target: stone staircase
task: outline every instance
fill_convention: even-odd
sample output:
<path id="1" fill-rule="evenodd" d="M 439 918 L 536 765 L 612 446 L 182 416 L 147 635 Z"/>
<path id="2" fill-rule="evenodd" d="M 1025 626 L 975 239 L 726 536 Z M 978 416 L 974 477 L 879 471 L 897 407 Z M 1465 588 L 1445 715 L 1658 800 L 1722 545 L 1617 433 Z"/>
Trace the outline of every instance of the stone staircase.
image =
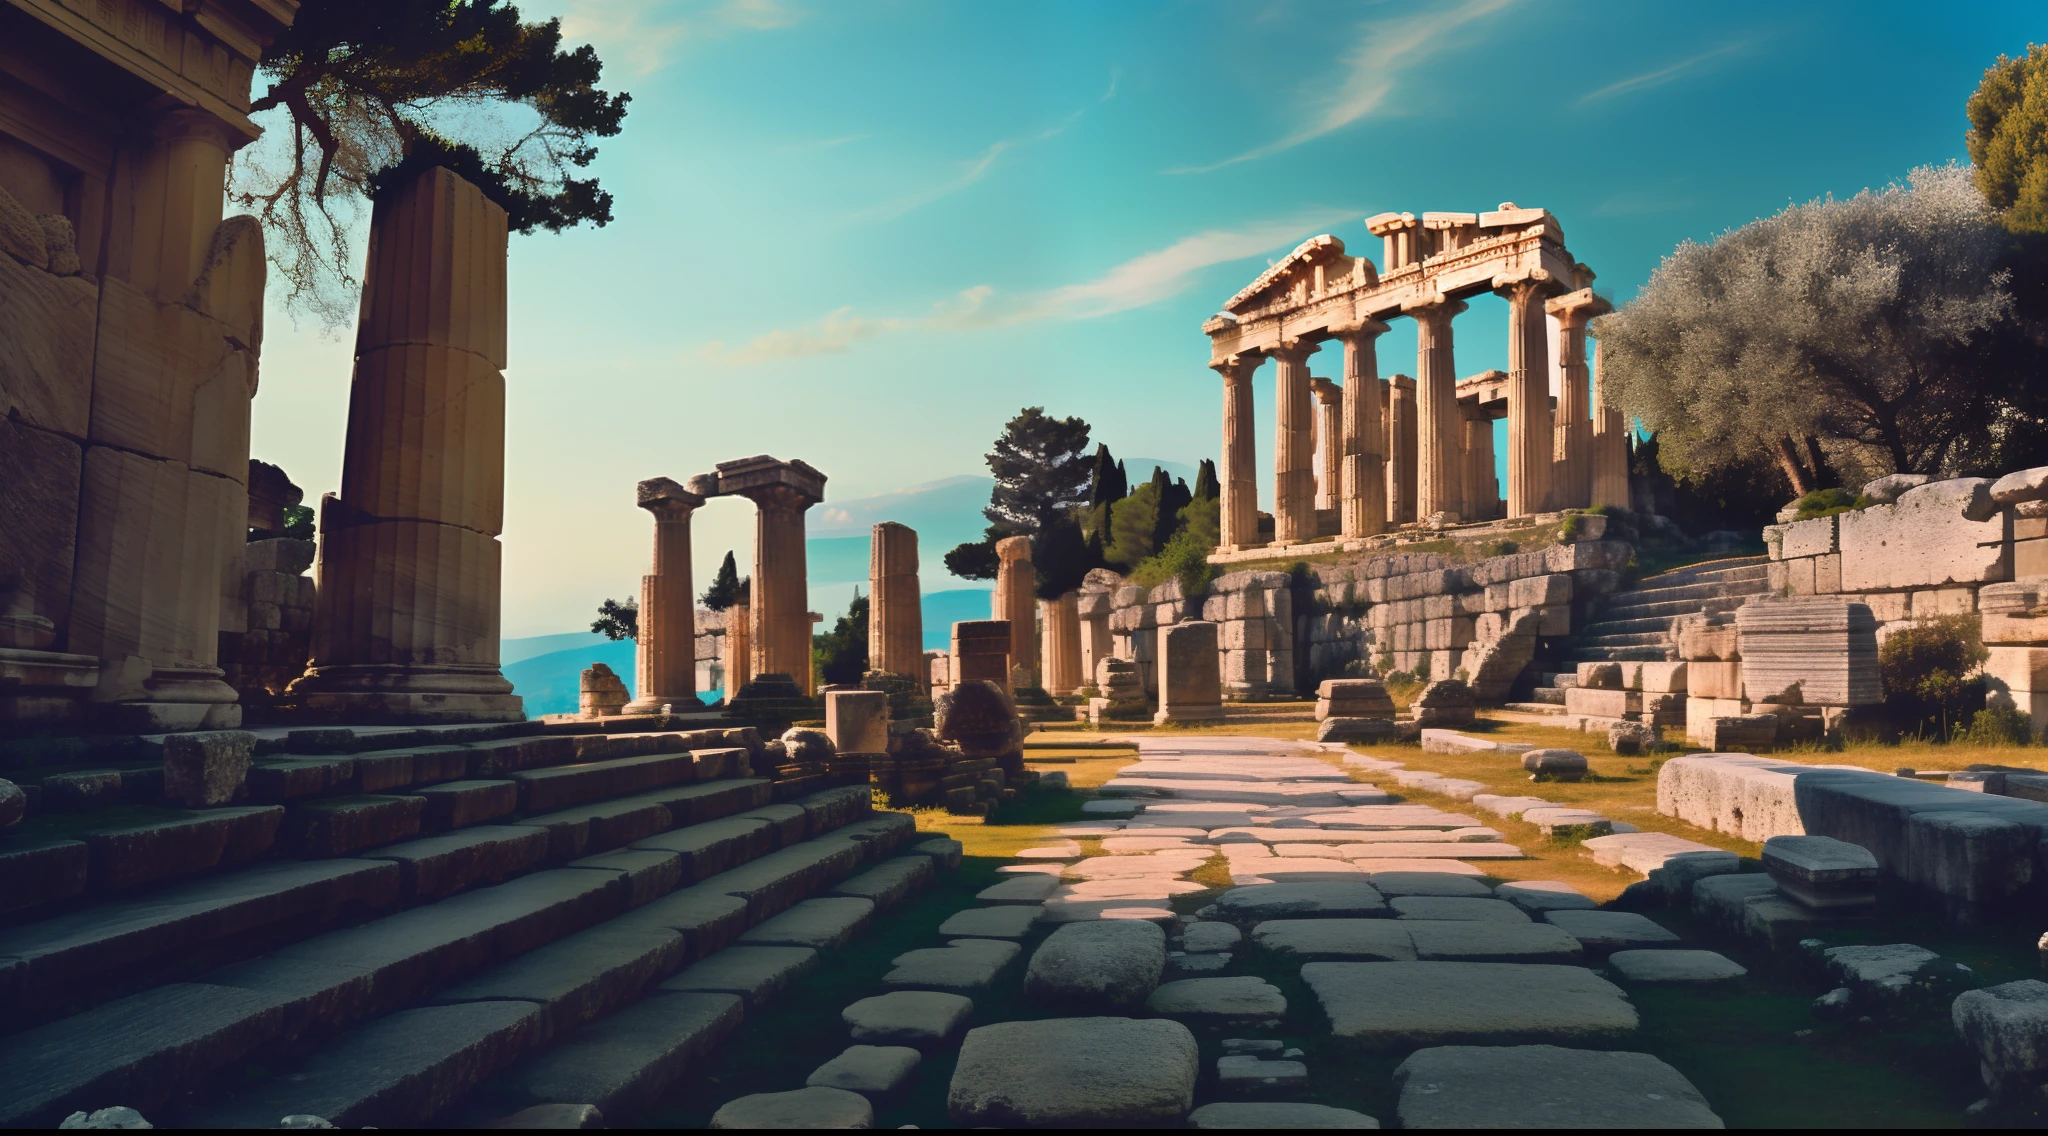
<path id="1" fill-rule="evenodd" d="M 1768 593 L 1767 556 L 1713 559 L 1647 577 L 1631 589 L 1609 595 L 1600 611 L 1572 637 L 1560 658 L 1557 672 L 1541 672 L 1529 702 L 1509 703 L 1508 709 L 1541 714 L 1564 714 L 1565 690 L 1576 684 L 1576 666 L 1583 662 L 1634 661 L 1665 661 L 1676 657 L 1670 630 L 1676 618 L 1695 613 L 1732 611 L 1748 598 Z"/>
<path id="2" fill-rule="evenodd" d="M 494 1087 L 481 1121 L 529 1104 L 599 1104 L 612 1124 L 631 1120 L 795 968 L 865 927 L 873 912 L 924 884 L 955 842 L 898 857 L 915 828 L 907 813 L 872 813 L 866 777 L 762 766 L 770 753 L 752 728 L 629 734 L 542 733 L 539 722 L 503 727 L 381 731 L 269 731 L 245 784 L 250 801 L 220 808 L 146 809 L 130 803 L 34 817 L 0 840 L 0 890 L 14 910 L 0 921 L 0 1127 L 53 1126 L 73 1110 L 129 1105 L 161 1126 L 273 1127 L 287 1114 L 317 1114 L 341 1126 L 414 1126 L 454 1117 L 484 1081 Z M 44 778 L 39 799 L 65 792 L 60 776 Z"/>

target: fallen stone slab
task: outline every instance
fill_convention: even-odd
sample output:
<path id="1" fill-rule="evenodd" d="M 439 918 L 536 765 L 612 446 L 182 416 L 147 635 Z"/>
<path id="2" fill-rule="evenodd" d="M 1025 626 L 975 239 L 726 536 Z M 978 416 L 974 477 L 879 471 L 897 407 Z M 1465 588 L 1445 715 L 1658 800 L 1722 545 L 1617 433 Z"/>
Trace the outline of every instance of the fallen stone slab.
<path id="1" fill-rule="evenodd" d="M 1548 806 L 1526 809 L 1519 815 L 1522 821 L 1537 827 L 1544 835 L 1560 839 L 1574 839 L 1605 836 L 1613 832 L 1613 821 L 1591 810 L 1569 807 Z"/>
<path id="2" fill-rule="evenodd" d="M 1068 860 L 1081 857 L 1082 851 L 1077 841 L 1067 840 L 1051 845 L 1023 849 L 1016 854 L 1017 859 L 1032 860 Z"/>
<path id="3" fill-rule="evenodd" d="M 503 1074 L 502 1081 L 527 1100 L 586 1102 L 622 1124 L 641 1114 L 684 1074 L 689 1065 L 707 1055 L 741 1024 L 744 1003 L 737 995 L 702 993 L 656 993 L 618 1012 L 596 1020 Z"/>
<path id="4" fill-rule="evenodd" d="M 1633 912 L 1590 910 L 1553 910 L 1544 915 L 1546 922 L 1559 927 L 1581 942 L 1588 950 L 1596 952 L 1659 947 L 1680 942 L 1680 937 L 1647 917 Z"/>
<path id="5" fill-rule="evenodd" d="M 1236 926 L 1223 922 L 1199 921 L 1188 923 L 1182 930 L 1180 938 L 1182 948 L 1190 952 L 1214 952 L 1234 949 L 1242 940 L 1242 934 Z"/>
<path id="6" fill-rule="evenodd" d="M 1483 921 L 1513 923 L 1528 923 L 1530 918 L 1518 906 L 1496 898 L 1480 898 L 1425 896 L 1401 896 L 1389 900 L 1389 905 L 1400 919 L 1452 921 Z"/>
<path id="7" fill-rule="evenodd" d="M 1536 914 L 1551 910 L 1593 909 L 1598 905 L 1571 885 L 1555 881 L 1509 881 L 1494 888 L 1495 897 L 1511 903 L 1524 911 Z"/>
<path id="8" fill-rule="evenodd" d="M 714 1113 L 708 1126 L 713 1129 L 778 1129 L 820 1128 L 871 1129 L 873 1122 L 873 1107 L 864 1095 L 837 1088 L 813 1086 L 791 1091 L 743 1096 L 724 1105 Z"/>
<path id="9" fill-rule="evenodd" d="M 1741 860 L 1735 853 L 1664 833 L 1640 832 L 1595 837 L 1584 841 L 1582 846 L 1603 866 L 1624 867 L 1642 874 L 1669 896 L 1679 897 L 1688 894 L 1693 881 L 1707 876 L 1738 872 Z"/>
<path id="10" fill-rule="evenodd" d="M 1217 1062 L 1217 1085 L 1223 1092 L 1248 1093 L 1290 1088 L 1304 1088 L 1308 1082 L 1308 1071 L 1306 1065 L 1298 1061 L 1283 1059 L 1271 1059 L 1250 1055 L 1220 1057 Z"/>
<path id="11" fill-rule="evenodd" d="M 1131 919 L 1171 925 L 1178 921 L 1178 915 L 1169 907 L 1143 900 L 1121 899 L 1090 899 L 1078 898 L 1052 898 L 1043 905 L 1044 911 L 1041 921 L 1048 924 L 1061 924 L 1099 920 Z"/>
<path id="12" fill-rule="evenodd" d="M 1070 923 L 1057 929 L 1033 952 L 1024 980 L 1024 995 L 1035 1003 L 1086 1009 L 1135 1009 L 1142 1006 L 1158 985 L 1166 962 L 1166 936 L 1159 926 L 1140 920 L 1100 920 Z"/>
<path id="13" fill-rule="evenodd" d="M 1996 1096 L 2017 1096 L 2040 1082 L 2048 1071 L 2048 983 L 2033 979 L 2024 979 L 1959 994 L 1952 1006 L 1951 1017 L 1956 1036 L 1980 1058 L 1980 1073 L 1988 1089 Z"/>
<path id="14" fill-rule="evenodd" d="M 893 969 L 883 977 L 883 985 L 892 988 L 927 989 L 956 992 L 978 991 L 988 987 L 996 977 L 1022 950 L 1017 943 L 990 939 L 955 939 L 945 947 L 916 949 L 892 959 Z"/>
<path id="15" fill-rule="evenodd" d="M 1385 919 L 1318 918 L 1269 920 L 1256 925 L 1252 932 L 1253 941 L 1263 950 L 1307 960 L 1351 960 L 1412 961 L 1417 957 L 1405 921 Z"/>
<path id="16" fill-rule="evenodd" d="M 1125 877 L 1164 876 L 1168 877 L 1195 870 L 1207 862 L 1211 853 L 1205 849 L 1199 853 L 1190 855 L 1166 853 L 1136 855 L 1091 857 L 1065 866 L 1061 874 L 1064 878 L 1085 880 Z"/>
<path id="17" fill-rule="evenodd" d="M 1227 969 L 1234 956 L 1233 952 L 1211 952 L 1191 953 L 1183 951 L 1170 951 L 1167 956 L 1164 978 L 1178 979 L 1215 976 Z"/>
<path id="18" fill-rule="evenodd" d="M 875 908 L 874 902 L 866 899 L 847 897 L 825 897 L 805 900 L 741 934 L 737 941 L 744 945 L 809 947 L 820 950 L 837 949 L 867 927 Z"/>
<path id="19" fill-rule="evenodd" d="M 1875 856 L 1863 847 L 1823 835 L 1775 836 L 1766 841 L 1760 856 L 1765 868 L 1782 893 L 1808 907 L 1818 909 L 1867 907 L 1875 903 L 1880 866 Z"/>
<path id="20" fill-rule="evenodd" d="M 1170 1020 L 1096 1017 L 1001 1023 L 970 1030 L 963 1043 L 947 1099 L 950 1120 L 961 1126 L 1040 1127 L 1097 1127 L 1162 1126 L 1178 1124 L 1192 1108 L 1199 1067 L 1199 1048 L 1187 1027 Z"/>
<path id="21" fill-rule="evenodd" d="M 1381 1127 L 1374 1118 L 1356 1111 L 1317 1104 L 1270 1102 L 1218 1102 L 1201 1106 L 1188 1115 L 1188 1122 L 1197 1129 L 1376 1129 Z"/>
<path id="22" fill-rule="evenodd" d="M 1638 1023 L 1636 1011 L 1619 988 L 1581 967 L 1564 965 L 1420 961 L 1412 962 L 1314 962 L 1303 965 L 1302 976 L 1328 1016 L 1335 1036 L 1383 1047 L 1458 1043 L 1497 1045 L 1536 1040 L 1578 1042 L 1611 1040 L 1633 1033 Z M 1465 928 L 1494 926 L 1486 924 L 1462 924 Z"/>
<path id="23" fill-rule="evenodd" d="M 1043 902 L 1062 885 L 1058 874 L 1031 873 L 1014 875 L 978 892 L 976 898 L 985 903 L 1035 905 Z"/>
<path id="24" fill-rule="evenodd" d="M 1554 803 L 1532 796 L 1510 796 L 1491 794 L 1477 794 L 1471 800 L 1473 805 L 1500 817 L 1513 818 L 1532 808 L 1552 807 Z"/>
<path id="25" fill-rule="evenodd" d="M 1570 1049 L 1552 1045 L 1460 1046 L 1422 1049 L 1408 1057 L 1394 1072 L 1402 1128 L 1498 1129 L 1530 1127 L 1584 1129 L 1723 1128 L 1697 1089 L 1681 1074 L 1650 1054 Z"/>
<path id="26" fill-rule="evenodd" d="M 661 984 L 661 990 L 684 993 L 729 993 L 741 996 L 749 1007 L 759 1007 L 779 993 L 797 975 L 816 965 L 818 953 L 814 948 L 793 946 L 733 946 L 720 951 L 690 966 Z"/>
<path id="27" fill-rule="evenodd" d="M 963 1030 L 973 1011 L 973 1001 L 963 996 L 944 992 L 903 990 L 861 999 L 842 1010 L 842 1019 L 851 1029 L 853 1040 L 864 1044 L 921 1047 L 940 1046 L 952 1040 Z"/>
<path id="28" fill-rule="evenodd" d="M 1423 863 L 1412 869 L 1379 870 L 1368 873 L 1367 881 L 1385 896 L 1422 896 L 1464 898 L 1492 898 L 1494 888 L 1480 880 L 1478 870 L 1454 863 Z"/>
<path id="29" fill-rule="evenodd" d="M 1764 873 L 1731 873 L 1705 877 L 1695 881 L 1690 888 L 1691 905 L 1695 914 L 1719 926 L 1722 930 L 1739 934 L 1744 933 L 1747 921 L 1747 901 L 1753 896 L 1776 895 L 1776 883 Z"/>
<path id="30" fill-rule="evenodd" d="M 813 1071 L 805 1081 L 808 1087 L 825 1087 L 857 1092 L 872 1099 L 890 1096 L 902 1089 L 914 1074 L 921 1060 L 919 1051 L 910 1047 L 861 1045 L 849 1046 L 839 1055 Z"/>
<path id="31" fill-rule="evenodd" d="M 1234 1021 L 1266 1021 L 1285 1017 L 1286 1000 L 1278 988 L 1255 976 L 1186 979 L 1165 983 L 1153 991 L 1145 1004 L 1152 1013 L 1173 1017 L 1183 1017 L 1215 1022 Z"/>
<path id="32" fill-rule="evenodd" d="M 935 873 L 930 857 L 905 855 L 890 859 L 831 888 L 829 894 L 867 899 L 879 910 L 884 910 L 929 885 Z"/>
<path id="33" fill-rule="evenodd" d="M 1634 984 L 1669 983 L 1710 983 L 1727 981 L 1747 974 L 1746 969 L 1717 952 L 1702 950 L 1668 949 L 1618 951 L 1608 957 L 1608 966 L 1625 981 Z"/>
<path id="34" fill-rule="evenodd" d="M 1573 963 L 1581 962 L 1582 950 L 1576 938 L 1549 924 L 1499 922 L 1478 920 L 1401 920 L 1396 922 L 1408 930 L 1417 958 L 1426 961 Z"/>
<path id="35" fill-rule="evenodd" d="M 1116 899 L 1163 900 L 1210 890 L 1207 886 L 1192 881 L 1168 877 L 1145 876 L 1078 881 L 1058 887 L 1048 899 Z"/>
<path id="36" fill-rule="evenodd" d="M 1356 917 L 1388 914 L 1388 909 L 1381 892 L 1364 882 L 1334 883 L 1274 883 L 1235 888 L 1223 893 L 1215 904 L 1217 918 L 1237 922 L 1247 922 L 1290 917 Z"/>
<path id="37" fill-rule="evenodd" d="M 1352 860 L 1419 859 L 1472 860 L 1494 860 L 1527 859 L 1526 853 L 1512 844 L 1489 842 L 1457 842 L 1437 843 L 1409 841 L 1405 842 L 1380 842 L 1340 845 L 1338 851 L 1346 858 Z"/>
<path id="38" fill-rule="evenodd" d="M 1129 817 L 1137 815 L 1144 807 L 1140 802 L 1128 800 L 1113 800 L 1099 799 L 1085 802 L 1082 806 L 1082 812 L 1092 815 Z"/>
<path id="39" fill-rule="evenodd" d="M 1043 914 L 1043 906 L 1000 905 L 959 911 L 944 921 L 937 930 L 940 935 L 952 937 L 971 937 L 1001 939 L 1022 939 Z"/>
<path id="40" fill-rule="evenodd" d="M 1363 805 L 1341 810 L 1313 811 L 1298 819 L 1323 828 L 1372 830 L 1379 829 L 1430 828 L 1454 829 L 1478 826 L 1478 821 L 1470 816 L 1438 809 L 1430 806 L 1409 804 Z"/>

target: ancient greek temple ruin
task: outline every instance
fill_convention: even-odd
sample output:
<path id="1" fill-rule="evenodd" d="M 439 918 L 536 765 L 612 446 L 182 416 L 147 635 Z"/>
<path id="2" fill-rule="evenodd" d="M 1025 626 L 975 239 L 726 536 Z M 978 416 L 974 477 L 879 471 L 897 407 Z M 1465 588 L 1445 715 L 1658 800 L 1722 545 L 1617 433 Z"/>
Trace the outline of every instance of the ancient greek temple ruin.
<path id="1" fill-rule="evenodd" d="M 1380 213 L 1365 222 L 1384 242 L 1384 268 L 1346 253 L 1343 242 L 1330 234 L 1311 238 L 1232 297 L 1202 328 L 1211 340 L 1211 367 L 1224 377 L 1221 544 L 1223 552 L 1369 537 L 1402 525 L 1433 520 L 1438 526 L 1608 505 L 1627 507 L 1627 449 L 1622 416 L 1588 387 L 1587 322 L 1610 307 L 1590 289 L 1594 273 L 1569 255 L 1558 220 L 1546 211 L 1507 204 L 1486 213 Z M 1505 297 L 1510 310 L 1509 369 L 1457 378 L 1452 324 L 1468 298 L 1488 291 Z M 1274 501 L 1269 521 L 1258 510 L 1253 374 L 1270 358 L 1275 382 Z M 1417 321 L 1416 374 L 1381 377 L 1375 341 L 1401 315 Z M 1310 359 L 1332 340 L 1341 345 L 1341 378 L 1312 375 Z M 1496 485 L 1493 420 L 1507 418 L 1507 485 Z"/>

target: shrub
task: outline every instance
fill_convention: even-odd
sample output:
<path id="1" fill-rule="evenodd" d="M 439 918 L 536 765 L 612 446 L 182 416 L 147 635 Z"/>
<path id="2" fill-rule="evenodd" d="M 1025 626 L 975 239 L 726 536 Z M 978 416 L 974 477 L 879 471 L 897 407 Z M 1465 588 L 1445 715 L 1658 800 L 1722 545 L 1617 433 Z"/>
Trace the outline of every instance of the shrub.
<path id="1" fill-rule="evenodd" d="M 1931 725 L 1936 739 L 1944 739 L 1983 698 L 1983 681 L 1974 673 L 1989 656 L 1982 643 L 1977 620 L 1970 615 L 1947 615 L 1921 620 L 1890 635 L 1879 650 L 1879 666 L 1888 710 L 1901 731 L 1924 734 Z"/>
<path id="2" fill-rule="evenodd" d="M 1873 499 L 1842 488 L 1831 488 L 1812 491 L 1799 498 L 1795 505 L 1797 512 L 1796 520 L 1808 520 L 1866 508 L 1875 503 Z"/>
<path id="3" fill-rule="evenodd" d="M 2031 723 L 2028 715 L 2010 706 L 1988 706 L 1971 715 L 1968 726 L 1955 735 L 1954 740 L 1959 743 L 1989 747 L 2024 746 L 2030 744 L 2032 737 Z"/>

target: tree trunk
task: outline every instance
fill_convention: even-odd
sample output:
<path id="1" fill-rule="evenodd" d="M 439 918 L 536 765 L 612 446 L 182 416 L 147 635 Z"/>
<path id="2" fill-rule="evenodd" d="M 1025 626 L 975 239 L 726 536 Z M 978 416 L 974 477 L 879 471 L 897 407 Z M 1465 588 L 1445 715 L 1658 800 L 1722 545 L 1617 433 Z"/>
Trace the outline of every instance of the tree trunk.
<path id="1" fill-rule="evenodd" d="M 1811 490 L 1805 472 L 1801 467 L 1796 450 L 1789 437 L 1780 437 L 1776 443 L 1776 455 L 1779 463 L 1792 485 L 1796 496 L 1803 496 Z"/>
<path id="2" fill-rule="evenodd" d="M 1831 465 L 1821 449 L 1815 436 L 1808 434 L 1803 437 L 1812 472 L 1812 479 L 1815 487 L 1837 480 Z"/>

